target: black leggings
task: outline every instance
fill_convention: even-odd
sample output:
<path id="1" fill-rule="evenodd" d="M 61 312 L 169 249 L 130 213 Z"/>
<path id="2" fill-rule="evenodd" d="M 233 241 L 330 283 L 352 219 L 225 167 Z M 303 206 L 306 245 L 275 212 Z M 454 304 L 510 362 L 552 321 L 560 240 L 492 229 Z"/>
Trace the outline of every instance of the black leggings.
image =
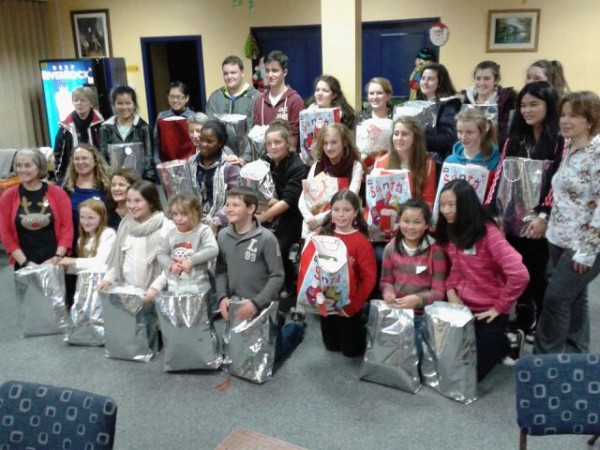
<path id="1" fill-rule="evenodd" d="M 366 345 L 366 330 L 361 312 L 359 312 L 351 317 L 344 317 L 336 315 L 330 315 L 326 317 L 321 317 L 321 329 L 323 342 L 326 348 L 331 351 L 341 351 L 344 356 L 351 357 L 359 356 L 364 353 Z"/>

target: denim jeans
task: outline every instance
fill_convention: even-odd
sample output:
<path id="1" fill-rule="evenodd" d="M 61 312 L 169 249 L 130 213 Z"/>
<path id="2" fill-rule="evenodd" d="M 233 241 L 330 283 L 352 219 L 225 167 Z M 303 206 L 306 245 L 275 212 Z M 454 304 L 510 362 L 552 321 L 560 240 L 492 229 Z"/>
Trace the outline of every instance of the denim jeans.
<path id="1" fill-rule="evenodd" d="M 534 344 L 534 353 L 585 353 L 589 351 L 590 333 L 587 292 L 588 284 L 600 273 L 600 255 L 596 257 L 592 266 L 583 274 L 576 273 L 573 269 L 573 251 L 549 244 L 551 265 L 553 265 L 553 271 L 544 298 L 544 305 L 536 333 L 536 338 Z"/>

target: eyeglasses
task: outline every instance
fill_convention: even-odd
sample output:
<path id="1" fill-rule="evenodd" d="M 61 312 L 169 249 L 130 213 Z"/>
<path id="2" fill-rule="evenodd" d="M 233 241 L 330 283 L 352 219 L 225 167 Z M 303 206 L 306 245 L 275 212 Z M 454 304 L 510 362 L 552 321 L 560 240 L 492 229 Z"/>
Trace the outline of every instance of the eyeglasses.
<path id="1" fill-rule="evenodd" d="M 185 96 L 175 95 L 168 95 L 168 99 L 170 100 L 179 101 L 183 101 L 185 98 Z"/>

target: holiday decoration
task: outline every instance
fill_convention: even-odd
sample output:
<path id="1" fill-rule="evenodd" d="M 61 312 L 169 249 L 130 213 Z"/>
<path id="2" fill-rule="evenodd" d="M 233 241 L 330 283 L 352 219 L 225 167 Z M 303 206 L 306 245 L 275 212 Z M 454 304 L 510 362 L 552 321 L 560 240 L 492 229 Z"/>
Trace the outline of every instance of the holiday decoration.
<path id="1" fill-rule="evenodd" d="M 449 36 L 449 30 L 447 26 L 440 21 L 438 21 L 430 28 L 429 33 L 430 39 L 433 44 L 439 47 L 443 46 L 448 40 Z"/>

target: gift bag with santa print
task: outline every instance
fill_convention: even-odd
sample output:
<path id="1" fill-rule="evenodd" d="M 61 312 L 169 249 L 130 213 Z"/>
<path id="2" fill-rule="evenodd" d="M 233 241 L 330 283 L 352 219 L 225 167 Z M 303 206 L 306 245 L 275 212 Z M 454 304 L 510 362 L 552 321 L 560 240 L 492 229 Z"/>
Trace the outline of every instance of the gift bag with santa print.
<path id="1" fill-rule="evenodd" d="M 439 199 L 441 191 L 446 184 L 456 179 L 464 179 L 473 187 L 480 201 L 483 202 L 488 184 L 489 178 L 489 171 L 487 168 L 473 164 L 464 165 L 453 163 L 444 163 L 442 167 L 433 209 L 433 221 L 436 223 L 439 211 Z"/>
<path id="2" fill-rule="evenodd" d="M 398 218 L 401 204 L 411 198 L 411 178 L 410 171 L 405 169 L 399 170 L 375 169 L 366 177 L 366 185 L 365 194 L 367 207 L 365 210 L 367 223 L 369 227 L 369 235 L 372 241 L 386 241 L 391 239 L 396 233 L 399 227 Z"/>
<path id="3" fill-rule="evenodd" d="M 383 118 L 370 118 L 357 125 L 356 130 L 356 144 L 361 156 L 367 167 L 371 167 L 374 163 L 376 158 L 387 152 L 391 148 L 392 142 L 393 123 L 391 119 Z"/>
<path id="4" fill-rule="evenodd" d="M 304 200 L 311 214 L 315 216 L 321 213 L 329 211 L 331 199 L 335 193 L 341 190 L 348 189 L 349 183 L 348 178 L 338 178 L 328 176 L 324 171 L 310 179 L 302 180 Z"/>
<path id="5" fill-rule="evenodd" d="M 301 157 L 305 164 L 310 165 L 314 162 L 314 158 L 312 152 L 316 144 L 320 131 L 327 125 L 341 122 L 341 110 L 338 106 L 334 108 L 311 108 L 300 111 L 299 118 L 300 146 L 300 151 Z"/>
<path id="6" fill-rule="evenodd" d="M 316 235 L 311 237 L 301 254 L 298 281 L 298 287 L 297 304 L 299 308 L 311 313 L 316 313 L 323 316 L 338 314 L 340 310 L 349 304 L 352 292 L 350 287 L 355 285 L 351 281 L 351 272 L 349 268 L 347 248 L 341 239 L 331 236 Z"/>

